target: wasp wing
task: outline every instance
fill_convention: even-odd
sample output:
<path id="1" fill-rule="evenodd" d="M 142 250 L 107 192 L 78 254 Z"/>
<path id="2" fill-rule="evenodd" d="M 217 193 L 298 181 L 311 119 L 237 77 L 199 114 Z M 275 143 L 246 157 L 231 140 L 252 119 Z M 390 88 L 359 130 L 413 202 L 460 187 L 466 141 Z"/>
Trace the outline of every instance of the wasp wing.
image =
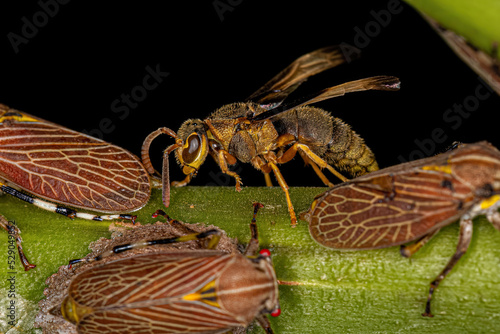
<path id="1" fill-rule="evenodd" d="M 362 79 L 327 88 L 315 94 L 306 97 L 285 105 L 281 105 L 248 118 L 253 121 L 261 121 L 275 116 L 298 107 L 315 103 L 328 99 L 344 95 L 347 93 L 371 90 L 376 90 L 395 91 L 400 89 L 400 82 L 397 77 L 389 76 L 376 76 L 373 77 Z"/>
<path id="2" fill-rule="evenodd" d="M 375 172 L 332 188 L 316 200 L 308 215 L 310 233 L 316 241 L 327 247 L 338 249 L 372 249 L 400 245 L 419 238 L 455 221 L 475 203 L 474 194 L 469 186 L 454 178 L 452 174 L 443 170 L 415 167 L 416 163 L 409 163 Z M 421 165 L 430 162 L 437 163 L 436 158 L 432 157 L 417 163 Z M 439 160 L 445 162 L 449 154 L 445 153 L 440 156 Z"/>
<path id="3" fill-rule="evenodd" d="M 0 178 L 28 192 L 45 199 L 74 207 L 108 213 L 129 212 L 139 209 L 147 203 L 150 195 L 149 175 L 135 155 L 117 146 L 19 111 L 0 105 Z"/>
<path id="4" fill-rule="evenodd" d="M 189 253 L 167 252 L 138 256 L 110 262 L 90 269 L 77 276 L 69 287 L 69 295 L 78 306 L 93 309 L 89 314 L 84 316 L 77 325 L 79 333 L 103 333 L 103 327 L 106 333 L 140 333 L 147 332 L 176 333 L 189 332 L 218 333 L 242 325 L 233 316 L 223 309 L 212 305 L 218 302 L 207 289 L 207 298 L 205 303 L 201 297 L 195 300 L 185 297 L 198 293 L 218 276 L 232 260 L 233 256 L 215 251 L 194 251 Z"/>
<path id="5" fill-rule="evenodd" d="M 332 46 L 319 49 L 301 56 L 274 77 L 258 90 L 246 100 L 258 103 L 266 109 L 278 106 L 287 96 L 293 92 L 296 88 L 310 77 L 324 71 L 339 65 L 347 61 L 351 61 L 359 56 L 360 50 L 347 44 Z"/>

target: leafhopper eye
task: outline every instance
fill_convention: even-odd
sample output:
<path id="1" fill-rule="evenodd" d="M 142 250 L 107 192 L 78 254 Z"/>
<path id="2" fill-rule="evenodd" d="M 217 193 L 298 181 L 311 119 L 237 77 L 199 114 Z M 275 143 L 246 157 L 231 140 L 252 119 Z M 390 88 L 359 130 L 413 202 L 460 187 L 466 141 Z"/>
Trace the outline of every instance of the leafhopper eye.
<path id="1" fill-rule="evenodd" d="M 260 255 L 264 257 L 269 257 L 271 256 L 271 252 L 267 249 L 261 249 L 259 252 Z"/>
<path id="2" fill-rule="evenodd" d="M 281 315 L 281 310 L 279 307 L 275 309 L 269 314 L 273 317 L 279 317 L 277 316 Z"/>

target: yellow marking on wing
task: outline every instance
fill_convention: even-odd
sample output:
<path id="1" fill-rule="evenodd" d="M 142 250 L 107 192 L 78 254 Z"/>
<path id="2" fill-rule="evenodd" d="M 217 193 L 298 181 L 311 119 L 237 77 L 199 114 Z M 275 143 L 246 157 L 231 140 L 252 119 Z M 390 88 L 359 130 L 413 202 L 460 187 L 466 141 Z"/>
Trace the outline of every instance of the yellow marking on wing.
<path id="1" fill-rule="evenodd" d="M 201 299 L 201 294 L 197 292 L 189 294 L 188 294 L 182 297 L 182 299 L 189 301 L 196 301 Z"/>
<path id="2" fill-rule="evenodd" d="M 430 165 L 428 166 L 423 166 L 422 169 L 424 170 L 428 170 L 444 172 L 445 173 L 450 174 L 452 173 L 451 166 L 451 165 L 442 166 L 434 165 Z"/>
<path id="3" fill-rule="evenodd" d="M 6 121 L 7 120 L 13 120 L 19 122 L 38 122 L 40 121 L 23 113 L 19 112 L 18 112 L 15 114 L 0 117 L 0 123 L 2 123 Z"/>
<path id="4" fill-rule="evenodd" d="M 482 201 L 480 207 L 481 205 L 481 209 L 487 209 L 494 205 L 495 204 L 499 201 L 500 201 L 500 195 L 494 195 L 489 198 Z"/>
<path id="5" fill-rule="evenodd" d="M 217 293 L 215 287 L 215 281 L 211 281 L 203 287 L 198 291 L 184 296 L 181 298 L 187 301 L 199 301 L 204 303 L 215 307 L 220 308 L 220 306 L 217 301 Z"/>

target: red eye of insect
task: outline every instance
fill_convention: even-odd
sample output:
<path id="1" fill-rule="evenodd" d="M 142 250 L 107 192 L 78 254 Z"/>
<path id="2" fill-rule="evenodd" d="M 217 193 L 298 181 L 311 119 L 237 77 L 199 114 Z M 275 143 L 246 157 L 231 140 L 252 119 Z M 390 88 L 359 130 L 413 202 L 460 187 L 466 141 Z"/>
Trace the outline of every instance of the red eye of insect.
<path id="1" fill-rule="evenodd" d="M 281 313 L 281 309 L 279 308 L 274 309 L 270 314 L 273 317 L 278 317 Z"/>
<path id="2" fill-rule="evenodd" d="M 264 249 L 260 250 L 259 254 L 264 257 L 269 257 L 271 256 L 271 252 L 267 249 Z"/>

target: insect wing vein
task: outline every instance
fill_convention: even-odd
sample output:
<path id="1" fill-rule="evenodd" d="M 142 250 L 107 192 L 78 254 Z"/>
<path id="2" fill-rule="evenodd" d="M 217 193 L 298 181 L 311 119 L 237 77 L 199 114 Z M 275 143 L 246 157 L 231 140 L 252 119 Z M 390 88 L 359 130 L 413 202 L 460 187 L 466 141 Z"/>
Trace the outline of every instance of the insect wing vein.
<path id="1" fill-rule="evenodd" d="M 311 234 L 319 243 L 332 248 L 357 249 L 370 249 L 402 244 L 418 238 L 455 220 L 474 203 L 473 194 L 468 186 L 462 184 L 447 173 L 436 171 L 426 171 L 416 167 L 412 173 L 395 173 L 389 176 L 391 186 L 379 186 L 381 176 L 376 176 L 377 180 L 375 185 L 375 177 L 369 175 L 346 184 L 334 188 L 326 193 L 315 209 L 310 225 Z M 448 183 L 455 185 L 451 189 L 443 185 Z"/>
<path id="2" fill-rule="evenodd" d="M 38 118 L 36 122 L 23 122 L 9 121 L 0 124 L 0 177 L 24 190 L 46 199 L 80 208 L 94 209 L 98 211 L 111 213 L 137 210 L 145 204 L 149 198 L 149 176 L 140 163 L 131 153 L 118 147 Z"/>
<path id="3" fill-rule="evenodd" d="M 98 328 L 106 328 L 106 332 L 118 332 L 125 327 L 131 332 L 140 332 L 147 329 L 157 328 L 159 332 L 176 333 L 185 331 L 196 332 L 210 332 L 242 325 L 227 311 L 198 300 L 184 300 L 183 296 L 197 291 L 211 281 L 232 261 L 232 255 L 204 256 L 196 256 L 195 252 L 187 256 L 179 256 L 174 253 L 163 253 L 137 257 L 115 261 L 100 267 L 93 268 L 79 275 L 70 287 L 70 294 L 77 303 L 94 308 L 95 312 L 85 317 L 79 324 L 82 333 L 96 333 Z"/>

